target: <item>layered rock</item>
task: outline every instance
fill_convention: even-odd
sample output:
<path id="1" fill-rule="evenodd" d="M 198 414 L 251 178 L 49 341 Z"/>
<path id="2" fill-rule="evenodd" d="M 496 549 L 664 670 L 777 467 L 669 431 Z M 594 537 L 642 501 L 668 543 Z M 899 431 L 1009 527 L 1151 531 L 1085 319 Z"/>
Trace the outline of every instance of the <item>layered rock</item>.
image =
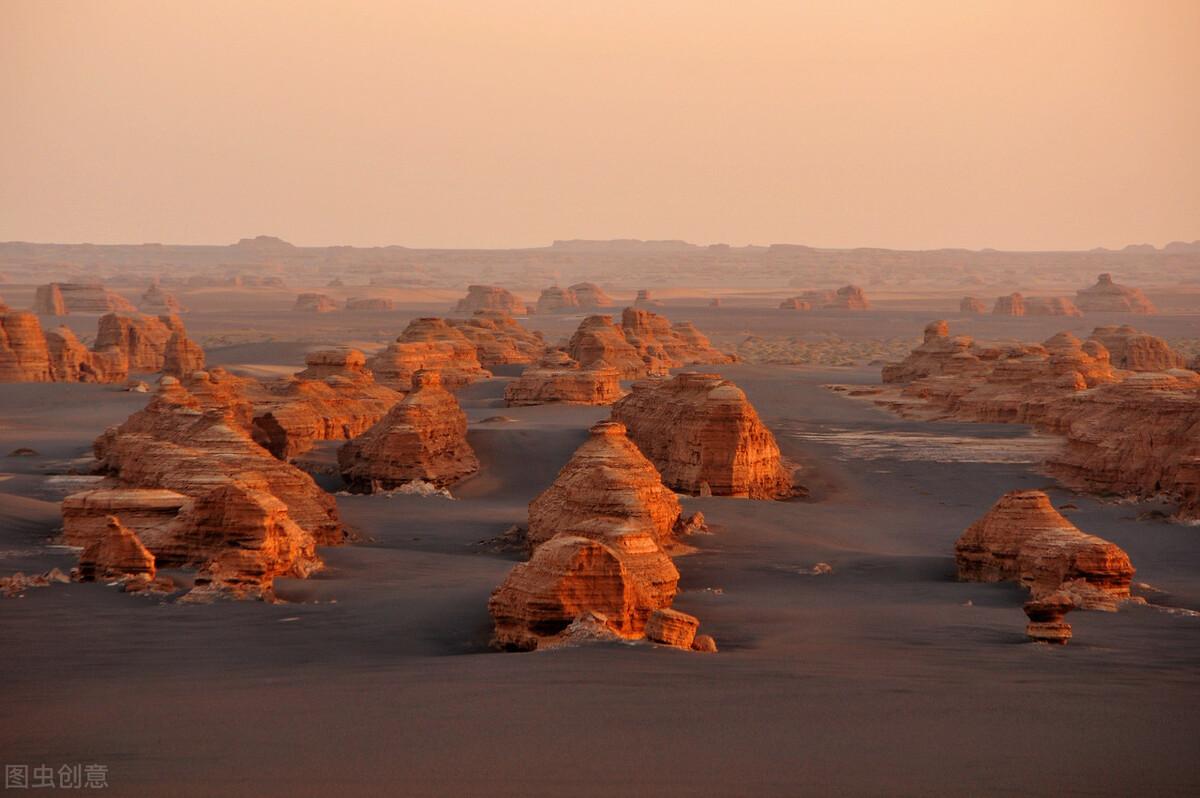
<path id="1" fill-rule="evenodd" d="M 132 316 L 110 313 L 100 317 L 94 348 L 98 353 L 112 348 L 125 354 L 128 364 L 128 371 L 132 373 L 155 372 L 163 369 L 167 344 L 174 332 L 183 330 L 182 324 L 177 317 Z"/>
<path id="2" fill-rule="evenodd" d="M 664 482 L 674 490 L 691 495 L 729 496 L 760 499 L 783 498 L 794 494 L 790 469 L 784 465 L 777 443 L 741 389 L 718 375 L 686 372 L 665 380 L 650 380 L 634 383 L 632 393 L 614 404 L 612 418 L 627 426 L 629 437 L 660 471 Z"/>
<path id="3" fill-rule="evenodd" d="M 52 382 L 50 354 L 38 317 L 32 313 L 20 311 L 0 313 L 0 382 Z"/>
<path id="4" fill-rule="evenodd" d="M 187 496 L 171 490 L 147 488 L 101 488 L 72 494 L 64 498 L 62 505 L 63 535 L 64 542 L 71 546 L 88 547 L 106 534 L 109 517 L 116 517 L 151 548 L 158 546 L 165 538 L 172 523 L 182 508 L 189 500 Z"/>
<path id="5" fill-rule="evenodd" d="M 1019 292 L 1015 292 L 1006 296 L 997 297 L 992 311 L 993 315 L 1012 316 L 1026 316 L 1025 298 Z"/>
<path id="6" fill-rule="evenodd" d="M 615 303 L 611 297 L 597 284 L 589 282 L 580 282 L 570 286 L 567 290 L 574 295 L 580 308 L 584 310 L 597 310 L 612 307 Z"/>
<path id="7" fill-rule="evenodd" d="M 836 290 L 810 290 L 788 300 L 780 307 L 804 310 L 815 308 L 838 310 L 865 310 L 871 307 L 862 288 L 851 284 L 842 287 Z"/>
<path id="8" fill-rule="evenodd" d="M 390 311 L 394 310 L 395 305 L 394 301 L 388 298 L 376 297 L 349 298 L 345 304 L 345 310 L 359 312 L 373 312 Z"/>
<path id="9" fill-rule="evenodd" d="M 477 311 L 470 319 L 453 319 L 448 322 L 463 334 L 475 348 L 479 362 L 485 368 L 502 365 L 529 363 L 534 362 L 545 350 L 545 342 L 541 333 L 528 330 L 505 312 Z"/>
<path id="10" fill-rule="evenodd" d="M 583 368 L 611 367 L 617 370 L 622 379 L 635 379 L 647 375 L 651 368 L 657 368 L 660 374 L 664 368 L 659 364 L 651 365 L 646 362 L 637 348 L 630 344 L 621 328 L 614 324 L 611 316 L 593 315 L 584 319 L 574 333 L 568 343 L 567 354 Z"/>
<path id="11" fill-rule="evenodd" d="M 127 299 L 97 283 L 52 283 L 38 286 L 35 293 L 34 312 L 45 315 L 65 315 L 72 312 L 90 313 L 133 312 L 137 310 Z"/>
<path id="12" fill-rule="evenodd" d="M 164 348 L 162 372 L 165 374 L 177 377 L 182 377 L 197 371 L 202 371 L 206 365 L 206 358 L 203 348 L 189 338 L 181 326 L 173 330 Z"/>
<path id="13" fill-rule="evenodd" d="M 124 526 L 116 516 L 107 516 L 103 530 L 88 545 L 81 554 L 76 573 L 78 580 L 86 582 L 128 578 L 152 580 L 156 573 L 155 557 L 142 543 L 134 532 Z"/>
<path id="14" fill-rule="evenodd" d="M 1172 350 L 1165 340 L 1147 333 L 1143 333 L 1128 325 L 1096 327 L 1090 336 L 1103 344 L 1110 354 L 1112 365 L 1117 368 L 1143 372 L 1162 372 L 1186 367 L 1186 359 Z"/>
<path id="15" fill-rule="evenodd" d="M 1134 569 L 1126 553 L 1114 544 L 1082 532 L 1056 511 L 1045 492 L 1025 490 L 1006 493 L 984 517 L 969 527 L 954 545 L 960 580 L 990 582 L 1015 581 L 1028 588 L 1036 599 L 1060 592 L 1070 595 L 1078 607 L 1113 610 L 1120 601 L 1129 598 Z"/>
<path id="16" fill-rule="evenodd" d="M 394 342 L 368 359 L 367 365 L 381 384 L 399 391 L 411 391 L 413 374 L 422 370 L 440 373 L 445 388 L 454 390 L 474 381 L 492 376 L 481 365 L 475 346 L 462 330 L 437 317 L 424 317 L 413 320 Z"/>
<path id="17" fill-rule="evenodd" d="M 334 299 L 324 293 L 302 293 L 297 296 L 293 309 L 298 312 L 321 313 L 332 312 L 338 309 L 338 305 Z"/>
<path id="18" fill-rule="evenodd" d="M 1057 592 L 1046 596 L 1032 599 L 1023 605 L 1023 609 L 1029 620 L 1026 629 L 1027 635 L 1032 641 L 1063 645 L 1067 644 L 1072 636 L 1072 626 L 1064 620 L 1065 614 L 1077 607 L 1071 595 L 1061 592 Z"/>
<path id="19" fill-rule="evenodd" d="M 794 296 L 786 299 L 781 302 L 779 306 L 780 309 L 791 310 L 808 311 L 813 309 L 813 303 L 798 296 Z"/>
<path id="20" fill-rule="evenodd" d="M 365 365 L 365 356 L 359 351 L 348 347 L 310 351 L 306 356 L 306 368 L 289 379 L 268 383 L 252 395 L 253 414 L 250 429 L 253 439 L 276 457 L 286 460 L 296 457 L 311 449 L 316 440 L 349 440 L 363 433 L 380 420 L 403 396 L 399 393 L 376 383 Z"/>
<path id="21" fill-rule="evenodd" d="M 1145 314 L 1156 314 L 1156 309 L 1140 289 L 1116 284 L 1109 273 L 1099 274 L 1097 283 L 1093 286 L 1078 290 L 1075 303 L 1083 312 L 1107 312 Z"/>
<path id="22" fill-rule="evenodd" d="M 536 304 L 536 314 L 545 315 L 577 311 L 580 305 L 578 297 L 571 291 L 555 285 L 542 290 Z"/>
<path id="23" fill-rule="evenodd" d="M 694 364 L 718 364 L 734 362 L 736 357 L 715 349 L 707 338 L 689 322 L 670 323 L 666 318 L 643 309 L 632 307 L 624 310 L 620 327 L 616 326 L 608 316 L 589 316 L 580 325 L 568 343 L 567 352 L 583 369 L 603 364 L 617 369 L 623 379 L 636 379 L 643 376 L 666 374 L 671 368 Z"/>
<path id="24" fill-rule="evenodd" d="M 638 289 L 633 305 L 634 308 L 650 310 L 662 307 L 663 303 L 653 298 L 649 289 Z"/>
<path id="25" fill-rule="evenodd" d="M 181 313 L 185 310 L 175 295 L 162 287 L 157 277 L 141 296 L 138 305 L 139 310 L 143 313 L 156 316 L 165 315 L 176 315 Z"/>
<path id="26" fill-rule="evenodd" d="M 645 629 L 646 636 L 649 640 L 671 646 L 684 649 L 691 649 L 695 640 L 697 631 L 699 627 L 699 620 L 693 616 L 668 608 L 655 610 L 648 618 Z"/>
<path id="27" fill-rule="evenodd" d="M 557 403 L 592 405 L 605 405 L 613 403 L 623 395 L 620 385 L 620 374 L 616 369 L 606 366 L 600 366 L 584 369 L 562 350 L 555 350 L 546 354 L 538 365 L 527 368 L 518 379 L 508 384 L 505 391 L 506 406 L 520 406 Z"/>
<path id="28" fill-rule="evenodd" d="M 413 376 L 413 390 L 378 422 L 339 450 L 338 459 L 343 479 L 351 492 L 366 493 L 393 489 L 420 479 L 441 488 L 449 485 L 478 470 L 478 460 L 466 440 L 467 420 L 456 400 L 441 384 L 441 377 L 437 372 L 419 371 Z"/>
<path id="29" fill-rule="evenodd" d="M 1077 317 L 1082 316 L 1082 312 L 1069 298 L 1061 297 L 1026 297 L 1024 301 L 1025 315 L 1034 316 L 1058 316 Z"/>
<path id="30" fill-rule="evenodd" d="M 521 315 L 526 311 L 525 305 L 511 292 L 501 287 L 492 285 L 476 285 L 468 285 L 468 294 L 455 305 L 452 312 L 470 314 L 480 310 L 498 311 L 510 314 Z"/>
<path id="31" fill-rule="evenodd" d="M 981 315 L 986 313 L 986 306 L 982 300 L 978 298 L 968 296 L 961 299 L 959 308 L 960 312 L 975 315 Z"/>

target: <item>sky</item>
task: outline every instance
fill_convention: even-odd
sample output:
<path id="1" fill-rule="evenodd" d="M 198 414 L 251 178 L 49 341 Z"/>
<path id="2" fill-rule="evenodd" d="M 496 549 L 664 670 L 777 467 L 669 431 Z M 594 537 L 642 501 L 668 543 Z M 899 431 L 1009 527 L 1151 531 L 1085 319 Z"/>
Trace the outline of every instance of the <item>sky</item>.
<path id="1" fill-rule="evenodd" d="M 640 0 L 357 1 L 185 0 L 0 0 L 0 240 L 111 243 L 227 243 L 265 233 L 297 243 L 447 247 L 532 247 L 567 238 L 665 238 L 737 244 L 789 242 L 831 247 L 1073 249 L 1200 238 L 1200 3 L 1196 0 L 944 0 Z"/>

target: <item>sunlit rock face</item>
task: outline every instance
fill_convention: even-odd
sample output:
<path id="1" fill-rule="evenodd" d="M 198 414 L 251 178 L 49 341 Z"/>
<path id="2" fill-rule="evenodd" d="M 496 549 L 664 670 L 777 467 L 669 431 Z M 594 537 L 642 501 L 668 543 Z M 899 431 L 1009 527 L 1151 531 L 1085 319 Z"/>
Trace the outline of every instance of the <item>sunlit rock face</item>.
<path id="1" fill-rule="evenodd" d="M 1104 273 L 1099 275 L 1095 285 L 1077 291 L 1075 303 L 1083 312 L 1099 312 L 1145 314 L 1153 314 L 1157 312 L 1153 304 L 1148 300 L 1140 289 L 1121 285 L 1114 282 L 1111 274 Z"/>
<path id="2" fill-rule="evenodd" d="M 468 286 L 467 295 L 454 306 L 453 312 L 470 314 L 480 310 L 499 311 L 510 314 L 521 315 L 526 312 L 526 307 L 513 293 L 499 286 L 474 284 Z"/>
<path id="3" fill-rule="evenodd" d="M 506 386 L 505 401 L 507 406 L 519 406 L 558 403 L 592 405 L 609 405 L 624 395 L 620 385 L 620 374 L 615 368 L 604 366 L 583 369 L 563 351 L 555 350 L 546 354 L 539 363 L 526 369 L 519 378 Z"/>

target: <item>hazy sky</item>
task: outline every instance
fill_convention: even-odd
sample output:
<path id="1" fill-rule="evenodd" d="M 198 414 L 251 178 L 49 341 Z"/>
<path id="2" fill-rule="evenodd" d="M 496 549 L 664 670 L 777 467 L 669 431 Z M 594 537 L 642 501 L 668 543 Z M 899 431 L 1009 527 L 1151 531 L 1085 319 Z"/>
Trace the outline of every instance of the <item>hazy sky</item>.
<path id="1" fill-rule="evenodd" d="M 1200 238 L 1200 0 L 1108 0 L 827 2 L 737 0 L 336 2 L 0 0 L 0 241 L 225 243 L 262 232 L 307 245 L 540 246 L 555 238 L 672 238 L 739 243 L 797 242 L 823 246 L 1074 248 Z"/>

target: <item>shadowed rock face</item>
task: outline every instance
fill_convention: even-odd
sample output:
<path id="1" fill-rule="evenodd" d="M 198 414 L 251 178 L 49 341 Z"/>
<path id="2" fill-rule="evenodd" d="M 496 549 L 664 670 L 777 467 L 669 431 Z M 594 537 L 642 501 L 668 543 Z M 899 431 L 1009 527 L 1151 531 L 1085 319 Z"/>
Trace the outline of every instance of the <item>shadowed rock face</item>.
<path id="1" fill-rule="evenodd" d="M 466 440 L 467 423 L 465 415 L 452 395 L 442 387 L 439 373 L 420 371 L 414 377 L 414 391 L 394 406 L 383 418 L 361 435 L 343 446 L 337 455 L 343 478 L 352 492 L 367 493 L 392 489 L 416 480 L 422 480 L 440 487 L 445 487 L 478 470 L 478 460 Z"/>
<path id="2" fill-rule="evenodd" d="M 338 307 L 336 301 L 327 295 L 319 293 L 302 293 L 297 296 L 293 309 L 295 311 L 309 313 L 323 313 L 335 311 Z"/>
<path id="3" fill-rule="evenodd" d="M 38 318 L 31 312 L 11 311 L 0 314 L 0 382 L 51 382 L 52 378 L 49 349 Z"/>
<path id="4" fill-rule="evenodd" d="M 1127 554 L 1114 544 L 1082 532 L 1055 510 L 1046 494 L 1040 491 L 1014 491 L 1003 496 L 986 515 L 967 529 L 954 546 L 960 580 L 989 582 L 1016 581 L 1030 589 L 1035 599 L 1062 591 L 1071 596 L 1077 605 L 1089 609 L 1115 609 L 1118 602 L 1129 597 L 1134 570 Z"/>
<path id="5" fill-rule="evenodd" d="M 1014 293 L 1010 295 L 999 297 L 996 300 L 992 311 L 993 315 L 1014 316 L 1022 316 L 1026 315 L 1025 299 L 1020 293 Z"/>
<path id="6" fill-rule="evenodd" d="M 145 547 L 134 532 L 124 526 L 116 516 L 107 516 L 100 534 L 85 548 L 81 555 L 76 574 L 80 581 L 105 581 L 111 579 L 131 577 L 149 580 L 154 578 L 156 571 L 154 555 Z"/>
<path id="7" fill-rule="evenodd" d="M 630 438 L 661 472 L 663 481 L 673 489 L 687 494 L 769 499 L 788 497 L 794 493 L 790 470 L 784 466 L 777 443 L 739 387 L 717 375 L 686 372 L 666 380 L 649 380 L 635 383 L 631 394 L 613 405 L 613 419 L 626 425 Z"/>
<path id="8" fill-rule="evenodd" d="M 36 314 L 59 316 L 74 312 L 92 313 L 127 312 L 136 312 L 137 308 L 125 298 L 105 288 L 100 283 L 51 283 L 46 285 L 38 286 L 36 290 L 33 310 Z"/>
<path id="9" fill-rule="evenodd" d="M 1153 314 L 1157 311 L 1140 289 L 1120 285 L 1114 282 L 1111 274 L 1105 273 L 1099 275 L 1097 282 L 1094 286 L 1081 289 L 1077 292 L 1075 303 L 1084 312 L 1109 312 L 1143 314 Z"/>
<path id="10" fill-rule="evenodd" d="M 470 314 L 480 310 L 500 311 L 506 313 L 519 315 L 525 313 L 526 309 L 524 304 L 516 296 L 506 289 L 498 286 L 477 284 L 468 286 L 468 294 L 455 305 L 453 312 Z"/>
<path id="11" fill-rule="evenodd" d="M 393 343 L 368 359 L 367 365 L 381 384 L 399 391 L 408 391 L 413 389 L 412 377 L 418 371 L 423 370 L 440 373 L 442 385 L 449 390 L 454 390 L 474 381 L 490 377 L 491 373 L 482 367 L 474 344 L 459 328 L 438 317 L 424 317 L 413 320 Z"/>
<path id="12" fill-rule="evenodd" d="M 1029 620 L 1026 629 L 1027 635 L 1032 641 L 1063 645 L 1067 644 L 1072 636 L 1072 626 L 1064 620 L 1065 614 L 1076 607 L 1074 599 L 1064 592 L 1057 592 L 1047 596 L 1033 599 L 1025 603 L 1023 608 Z"/>
<path id="13" fill-rule="evenodd" d="M 519 406 L 558 403 L 592 405 L 605 405 L 613 403 L 623 395 L 620 385 L 620 374 L 616 369 L 605 366 L 583 369 L 562 350 L 554 350 L 546 355 L 537 366 L 527 368 L 518 379 L 510 383 L 505 389 L 505 400 L 507 406 Z"/>

